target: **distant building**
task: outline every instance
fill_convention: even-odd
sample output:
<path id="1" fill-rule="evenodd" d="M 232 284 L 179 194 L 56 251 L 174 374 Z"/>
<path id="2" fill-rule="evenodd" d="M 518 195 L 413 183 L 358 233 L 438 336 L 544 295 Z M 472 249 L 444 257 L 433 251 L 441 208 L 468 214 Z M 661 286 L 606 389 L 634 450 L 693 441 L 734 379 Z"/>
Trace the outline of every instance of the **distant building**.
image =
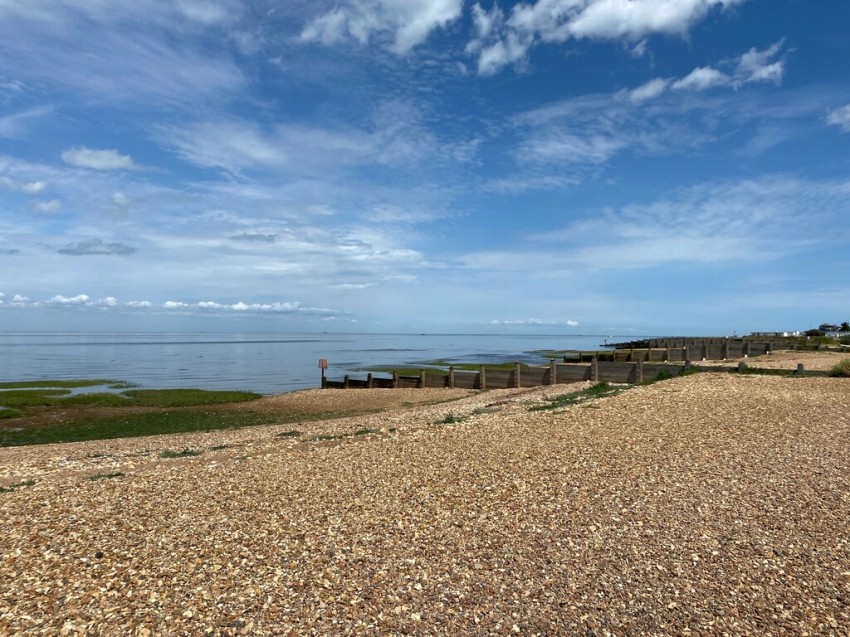
<path id="1" fill-rule="evenodd" d="M 828 334 L 831 333 L 838 333 L 840 330 L 840 325 L 830 324 L 823 323 L 818 328 L 819 330 Z"/>
<path id="2" fill-rule="evenodd" d="M 776 332 L 752 332 L 750 336 L 757 337 L 774 337 L 778 338 L 785 337 L 795 337 L 801 335 L 801 331 L 780 331 Z"/>

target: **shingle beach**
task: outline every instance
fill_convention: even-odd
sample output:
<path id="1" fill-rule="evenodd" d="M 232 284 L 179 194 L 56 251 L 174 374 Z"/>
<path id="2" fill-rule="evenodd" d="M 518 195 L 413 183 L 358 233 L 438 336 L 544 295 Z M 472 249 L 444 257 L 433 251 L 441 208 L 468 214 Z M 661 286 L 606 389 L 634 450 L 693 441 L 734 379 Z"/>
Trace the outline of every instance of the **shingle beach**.
<path id="1" fill-rule="evenodd" d="M 578 389 L 573 386 L 479 392 L 452 390 L 315 390 L 265 399 L 271 410 L 276 402 L 345 401 L 394 405 L 388 411 L 340 420 L 276 426 L 148 438 L 0 449 L 0 484 L 17 487 L 0 494 L 0 635 L 281 635 L 408 634 L 483 635 L 850 635 L 850 379 L 777 377 L 703 373 L 640 387 L 557 410 L 531 411 L 546 398 Z M 194 457 L 160 458 L 164 449 L 203 451 Z"/>

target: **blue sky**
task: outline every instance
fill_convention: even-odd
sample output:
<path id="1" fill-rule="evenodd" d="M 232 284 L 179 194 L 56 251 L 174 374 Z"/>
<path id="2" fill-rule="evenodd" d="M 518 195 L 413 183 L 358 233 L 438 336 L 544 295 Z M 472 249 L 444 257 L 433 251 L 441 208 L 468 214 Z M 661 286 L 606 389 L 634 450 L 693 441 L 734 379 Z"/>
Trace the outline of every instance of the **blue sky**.
<path id="1" fill-rule="evenodd" d="M 522 3 L 451 0 L 148 0 L 0 0 L 0 329 L 215 329 L 297 331 L 516 331 L 725 334 L 804 328 L 850 319 L 850 75 L 850 4 L 842 0 L 532 0 Z"/>

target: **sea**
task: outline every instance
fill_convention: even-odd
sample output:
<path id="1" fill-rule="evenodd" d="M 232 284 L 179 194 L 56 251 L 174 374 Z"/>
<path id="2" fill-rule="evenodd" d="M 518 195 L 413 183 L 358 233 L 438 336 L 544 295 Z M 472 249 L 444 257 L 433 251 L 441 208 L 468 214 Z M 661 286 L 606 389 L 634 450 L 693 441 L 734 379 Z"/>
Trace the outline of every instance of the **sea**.
<path id="1" fill-rule="evenodd" d="M 142 388 L 185 388 L 246 390 L 264 394 L 273 394 L 321 386 L 320 359 L 327 359 L 327 378 L 340 381 L 346 373 L 353 378 L 364 378 L 371 367 L 419 367 L 437 360 L 486 364 L 510 361 L 544 364 L 549 359 L 533 352 L 537 350 L 595 350 L 619 339 L 616 335 L 489 334 L 380 334 L 348 333 L 293 334 L 139 333 L 0 332 L 0 382 L 66 379 L 104 379 L 127 382 Z"/>

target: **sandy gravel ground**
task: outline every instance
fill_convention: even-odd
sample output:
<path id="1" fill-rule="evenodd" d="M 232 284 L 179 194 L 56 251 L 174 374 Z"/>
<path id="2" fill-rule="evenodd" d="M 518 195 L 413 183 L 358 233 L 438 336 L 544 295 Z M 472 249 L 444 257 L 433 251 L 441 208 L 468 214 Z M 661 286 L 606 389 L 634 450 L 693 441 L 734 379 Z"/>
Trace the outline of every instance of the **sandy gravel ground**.
<path id="1" fill-rule="evenodd" d="M 813 371 L 826 371 L 831 370 L 833 366 L 842 360 L 850 358 L 850 351 L 842 352 L 797 352 L 784 350 L 773 352 L 767 355 L 733 359 L 725 361 L 700 361 L 695 363 L 701 366 L 733 366 L 742 361 L 748 366 L 769 369 L 796 369 L 798 364 L 803 364 L 806 370 Z"/>
<path id="2" fill-rule="evenodd" d="M 314 391 L 269 400 L 389 400 L 398 406 L 391 412 L 298 427 L 299 437 L 285 436 L 291 425 L 199 434 L 0 450 L 3 484 L 35 483 L 0 494 L 0 635 L 303 635 L 307 634 L 590 635 L 849 635 L 850 624 L 850 379 L 782 378 L 707 373 L 667 381 L 555 411 L 529 411 L 531 404 L 572 387 L 469 393 L 455 401 L 415 406 L 391 390 Z M 201 456 L 161 460 L 160 449 L 203 449 Z M 451 397 L 447 390 L 409 390 L 430 403 Z M 348 436 L 330 441 L 312 440 L 319 433 Z M 450 413 L 458 423 L 438 425 Z M 88 479 L 108 472 L 123 476 Z"/>

